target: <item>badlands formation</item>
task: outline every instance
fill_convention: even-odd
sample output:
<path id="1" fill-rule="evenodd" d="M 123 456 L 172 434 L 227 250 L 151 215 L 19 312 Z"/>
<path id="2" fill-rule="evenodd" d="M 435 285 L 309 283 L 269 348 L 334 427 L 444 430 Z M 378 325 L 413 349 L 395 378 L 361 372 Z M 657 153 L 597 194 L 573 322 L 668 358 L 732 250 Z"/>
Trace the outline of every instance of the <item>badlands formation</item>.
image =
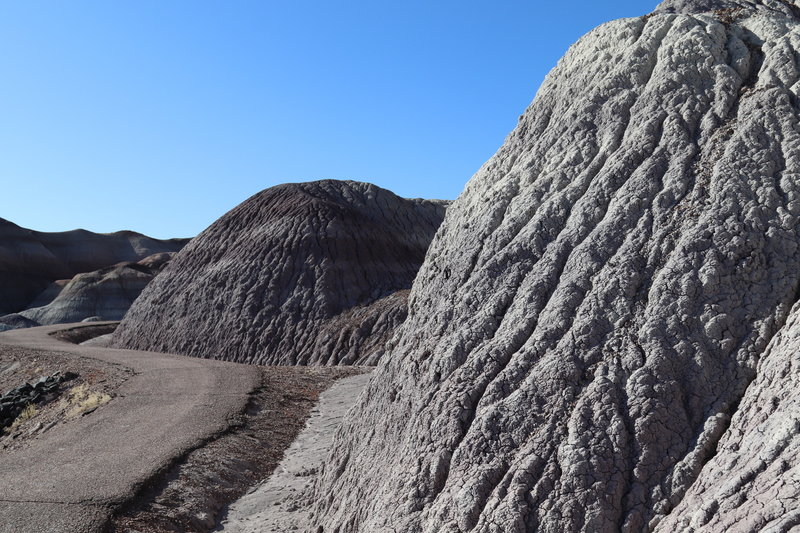
<path id="1" fill-rule="evenodd" d="M 316 455 L 321 441 L 310 427 L 315 447 L 302 450 L 307 435 L 289 449 L 284 467 L 265 489 L 231 506 L 229 527 L 257 530 L 293 522 L 314 533 L 484 533 L 789 531 L 800 527 L 800 68 L 800 0 L 666 0 L 649 16 L 614 21 L 599 27 L 575 44 L 548 77 L 504 145 L 473 177 L 455 203 L 404 199 L 368 183 L 327 181 L 283 185 L 260 192 L 225 215 L 182 249 L 141 292 L 112 338 L 114 346 L 270 365 L 378 364 L 365 389 L 339 426 L 329 452 L 317 472 Z M 141 260 L 182 244 L 129 234 L 40 234 L 0 222 L 0 261 L 3 326 L 23 326 L 69 310 L 88 286 L 115 282 L 123 270 L 160 270 L 167 255 Z M 296 470 L 317 479 L 303 495 L 282 480 Z M 208 369 L 223 363 L 183 358 Z"/>
<path id="2" fill-rule="evenodd" d="M 0 316 L 24 310 L 33 304 L 37 306 L 45 305 L 54 299 L 69 280 L 78 274 L 91 272 L 124 262 L 136 262 L 154 254 L 176 252 L 186 244 L 187 239 L 157 240 L 134 232 L 124 231 L 107 234 L 99 234 L 82 230 L 54 233 L 39 232 L 23 228 L 0 218 Z"/>
<path id="3" fill-rule="evenodd" d="M 411 290 L 408 317 L 391 340 L 369 385 L 341 426 L 316 487 L 312 530 L 321 533 L 380 532 L 493 532 L 786 531 L 800 525 L 799 307 L 792 313 L 800 285 L 800 126 L 798 122 L 800 6 L 789 0 L 669 0 L 648 16 L 615 21 L 595 29 L 573 46 L 547 78 L 534 101 L 495 156 L 481 168 L 447 212 Z"/>
<path id="4" fill-rule="evenodd" d="M 348 181 L 325 181 L 281 185 L 260 192 L 230 211 L 189 243 L 137 299 L 113 336 L 114 347 L 157 351 L 249 363 L 290 365 L 374 364 L 381 355 L 384 343 L 406 316 L 408 291 L 444 214 L 447 202 L 403 198 L 371 184 Z"/>
<path id="5" fill-rule="evenodd" d="M 88 318 L 117 321 L 121 319 L 144 288 L 166 265 L 174 256 L 175 252 L 165 252 L 149 256 L 137 262 L 123 262 L 97 271 L 79 274 L 67 282 L 59 281 L 55 282 L 38 297 L 29 308 L 18 314 L 40 325 L 45 325 L 83 321 Z"/>

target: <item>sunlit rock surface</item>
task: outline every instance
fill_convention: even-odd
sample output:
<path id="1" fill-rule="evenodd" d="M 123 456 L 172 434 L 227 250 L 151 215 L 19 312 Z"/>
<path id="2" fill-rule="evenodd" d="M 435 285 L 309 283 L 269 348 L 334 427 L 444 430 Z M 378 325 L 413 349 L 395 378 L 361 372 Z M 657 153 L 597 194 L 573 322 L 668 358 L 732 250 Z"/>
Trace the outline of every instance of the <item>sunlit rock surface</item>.
<path id="1" fill-rule="evenodd" d="M 800 29 L 794 2 L 665 2 L 654 15 L 611 22 L 591 32 L 574 45 L 547 78 L 537 96 L 497 154 L 480 169 L 448 211 L 412 289 L 408 319 L 395 334 L 369 386 L 343 424 L 317 486 L 314 524 L 317 532 L 636 532 L 704 522 L 723 532 L 740 514 L 723 515 L 743 498 L 777 496 L 786 513 L 796 513 L 795 486 L 792 430 L 797 433 L 794 404 L 771 400 L 772 391 L 794 386 L 793 365 L 775 351 L 758 363 L 798 297 L 798 217 L 800 213 L 800 139 L 798 119 Z M 749 503 L 755 525 L 776 518 L 780 504 L 771 501 L 769 512 Z M 762 428 L 765 409 L 782 410 L 781 418 Z M 754 458 L 761 429 L 771 435 L 759 459 Z M 744 475 L 730 468 L 747 464 Z"/>

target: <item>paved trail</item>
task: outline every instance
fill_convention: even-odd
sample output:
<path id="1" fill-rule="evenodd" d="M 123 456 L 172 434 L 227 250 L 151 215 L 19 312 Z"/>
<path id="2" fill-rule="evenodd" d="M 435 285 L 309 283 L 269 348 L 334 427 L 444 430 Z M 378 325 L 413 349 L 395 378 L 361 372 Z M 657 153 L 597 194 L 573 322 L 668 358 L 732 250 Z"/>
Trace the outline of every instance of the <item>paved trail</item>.
<path id="1" fill-rule="evenodd" d="M 73 326 L 61 325 L 10 331 L 0 334 L 0 345 L 12 345 L 97 359 L 131 368 L 136 373 L 121 386 L 114 400 L 89 416 L 62 425 L 44 434 L 19 451 L 0 453 L 0 533 L 98 532 L 114 509 L 133 495 L 138 487 L 177 458 L 235 423 L 248 401 L 248 395 L 259 383 L 258 368 L 250 366 L 149 352 L 72 345 L 50 337 L 49 333 Z"/>

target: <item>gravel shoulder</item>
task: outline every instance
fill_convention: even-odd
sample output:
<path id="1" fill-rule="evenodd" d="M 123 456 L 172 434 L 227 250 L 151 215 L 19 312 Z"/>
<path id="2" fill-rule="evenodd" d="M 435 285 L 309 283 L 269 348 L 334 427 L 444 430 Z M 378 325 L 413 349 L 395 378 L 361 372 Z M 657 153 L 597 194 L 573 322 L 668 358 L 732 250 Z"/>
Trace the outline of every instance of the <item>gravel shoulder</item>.
<path id="1" fill-rule="evenodd" d="M 73 423 L 79 419 L 90 415 L 117 397 L 119 388 L 134 373 L 128 368 L 79 359 L 75 360 L 55 352 L 0 346 L 0 377 L 2 381 L 1 389 L 5 391 L 56 373 L 73 372 L 79 377 L 60 384 L 58 391 L 45 401 L 32 405 L 24 415 L 17 418 L 13 425 L 0 430 L 0 454 L 26 447 L 49 431 L 61 426 Z"/>
<path id="2" fill-rule="evenodd" d="M 343 418 L 371 377 L 368 373 L 346 377 L 338 381 L 322 393 L 303 429 L 287 450 L 273 475 L 231 505 L 218 530 L 228 533 L 254 533 L 298 531 L 307 531 L 309 527 L 313 485 L 317 474 L 332 445 L 334 436 Z"/>
<path id="3" fill-rule="evenodd" d="M 78 344 L 109 333 L 117 324 L 94 324 L 36 328 L 0 335 L 0 391 L 58 372 L 74 372 L 78 377 L 62 385 L 59 396 L 36 410 L 36 414 L 0 437 L 0 532 L 52 531 L 124 533 L 210 532 L 224 524 L 226 531 L 261 522 L 294 517 L 297 496 L 323 458 L 339 420 L 368 378 L 371 367 L 259 367 L 146 352 L 92 347 Z M 77 389 L 104 402 L 82 406 L 74 394 Z M 264 519 L 264 505 L 274 505 L 277 516 Z"/>
<path id="4" fill-rule="evenodd" d="M 134 374 L 132 369 L 123 365 L 51 350 L 31 349 L 25 347 L 0 344 L 0 393 L 56 373 L 75 373 L 77 377 L 61 384 L 58 391 L 49 400 L 34 404 L 26 415 L 19 417 L 13 426 L 0 430 L 0 454 L 26 447 L 32 441 L 42 438 L 44 434 L 63 424 L 70 424 L 76 420 L 90 415 L 115 398 L 121 385 Z M 66 332 L 80 332 L 76 337 L 74 333 L 54 336 L 67 341 L 81 342 L 91 335 L 98 335 L 108 330 L 109 326 L 75 328 Z"/>
<path id="5" fill-rule="evenodd" d="M 312 413 L 317 411 L 318 400 L 340 384 L 355 379 L 364 382 L 371 367 L 258 367 L 261 374 L 261 384 L 252 394 L 242 423 L 227 433 L 188 454 L 144 488 L 137 497 L 114 517 L 109 532 L 118 533 L 134 531 L 142 533 L 190 532 L 201 533 L 214 530 L 227 511 L 227 507 L 270 476 L 284 457 L 285 450 L 294 448 L 305 432 L 304 426 Z"/>
<path id="6" fill-rule="evenodd" d="M 107 388 L 113 398 L 89 414 L 75 418 L 29 440 L 25 445 L 0 451 L 0 532 L 16 533 L 57 531 L 84 532 L 101 531 L 116 509 L 135 498 L 144 486 L 170 468 L 180 458 L 241 424 L 252 392 L 261 385 L 261 373 L 256 367 L 156 353 L 70 345 L 50 336 L 52 332 L 70 327 L 61 325 L 10 331 L 0 334 L 0 350 L 3 354 L 4 384 L 18 381 L 22 377 L 63 369 L 63 365 L 86 365 L 75 371 L 87 377 L 95 371 L 94 385 Z"/>

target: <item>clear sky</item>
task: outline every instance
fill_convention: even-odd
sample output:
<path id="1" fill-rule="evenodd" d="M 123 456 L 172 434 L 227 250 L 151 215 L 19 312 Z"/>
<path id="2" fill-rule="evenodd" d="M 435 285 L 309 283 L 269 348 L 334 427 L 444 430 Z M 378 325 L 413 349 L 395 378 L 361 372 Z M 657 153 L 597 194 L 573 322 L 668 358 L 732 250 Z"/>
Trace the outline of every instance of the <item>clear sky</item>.
<path id="1" fill-rule="evenodd" d="M 80 227 L 101 232 L 130 229 L 158 237 L 193 236 L 250 195 L 278 183 L 328 178 L 370 181 L 406 197 L 455 198 L 473 173 L 495 152 L 532 99 L 543 78 L 572 43 L 588 30 L 606 20 L 649 13 L 657 2 L 574 0 L 570 2 L 438 0 L 372 1 L 171 0 L 83 1 L 0 0 L 0 216 L 23 226 L 44 231 L 61 231 Z"/>

